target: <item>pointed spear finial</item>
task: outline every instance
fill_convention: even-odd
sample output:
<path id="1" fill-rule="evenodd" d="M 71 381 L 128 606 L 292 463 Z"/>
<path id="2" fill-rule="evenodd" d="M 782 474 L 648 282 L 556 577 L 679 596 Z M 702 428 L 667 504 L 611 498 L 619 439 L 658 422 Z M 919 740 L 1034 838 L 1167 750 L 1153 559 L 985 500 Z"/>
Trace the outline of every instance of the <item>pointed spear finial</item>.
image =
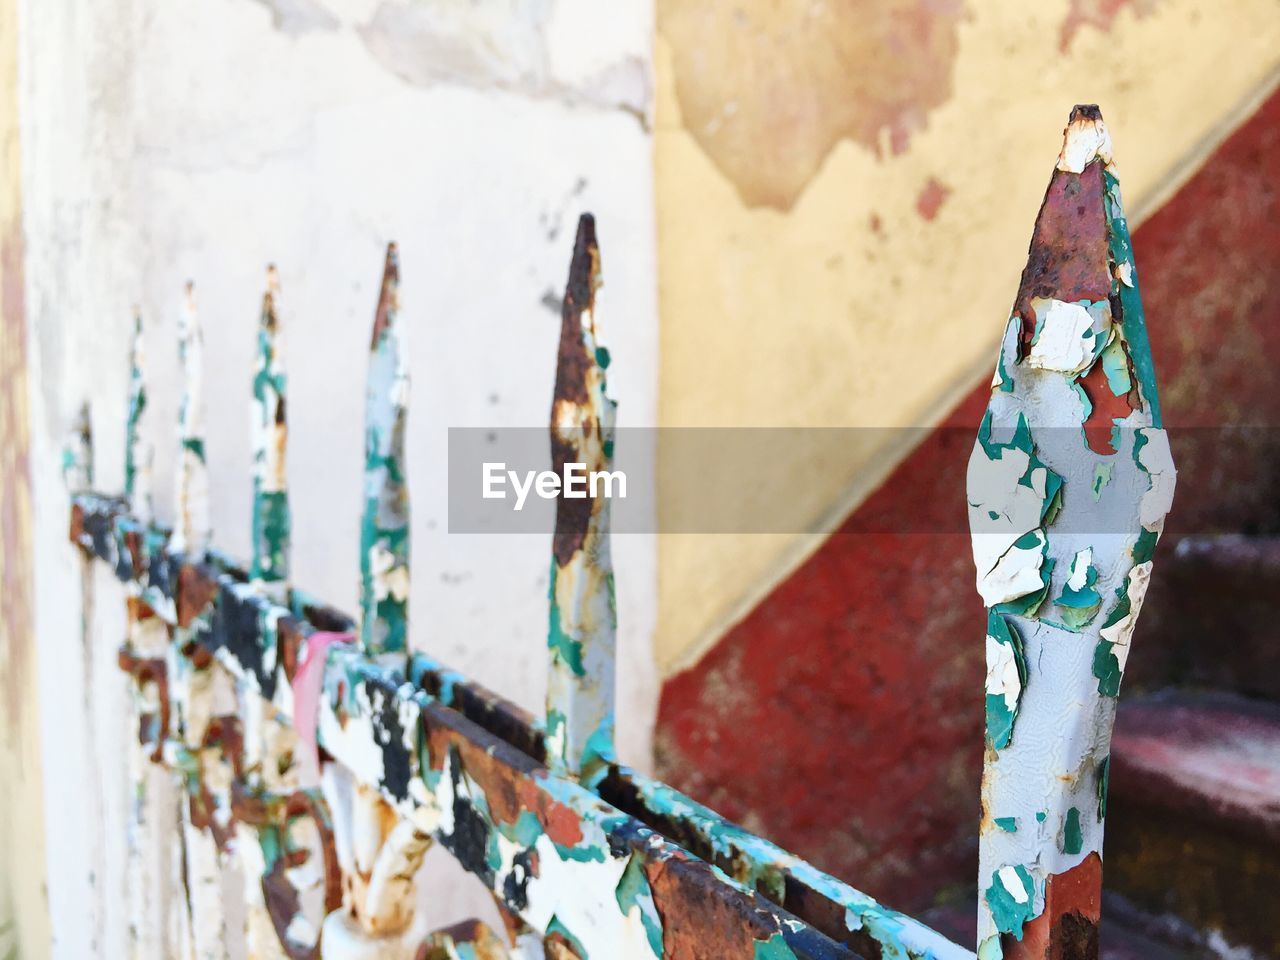
<path id="1" fill-rule="evenodd" d="M 1174 472 L 1167 436 L 1161 426 L 1157 389 L 1109 135 L 1096 105 L 1075 108 L 1036 224 L 1025 271 L 999 354 L 991 398 L 968 466 L 968 502 L 978 589 L 987 607 L 986 749 L 980 848 L 979 960 L 1026 960 L 1068 952 L 1098 924 L 1109 747 L 1120 680 L 1152 566 L 1153 551 L 1172 500 Z"/>
<path id="2" fill-rule="evenodd" d="M 179 357 L 183 380 L 183 390 L 179 408 L 179 431 L 180 455 L 176 476 L 176 504 L 174 529 L 171 545 L 175 551 L 201 559 L 208 550 L 211 535 L 209 518 L 208 485 L 204 436 L 203 359 L 203 337 L 196 307 L 193 281 L 187 280 L 184 291 L 183 306 L 179 316 Z"/>
<path id="3" fill-rule="evenodd" d="M 286 458 L 287 436 L 286 403 L 286 378 L 282 358 L 279 312 L 280 292 L 278 274 L 275 265 L 269 265 L 266 272 L 266 288 L 262 302 L 257 339 L 257 363 L 253 382 L 252 435 L 254 470 L 250 579 L 277 602 L 288 605 L 291 520 L 287 484 Z"/>
<path id="4" fill-rule="evenodd" d="M 604 774 L 606 764 L 615 758 L 614 733 L 616 618 L 609 538 L 610 494 L 593 476 L 611 470 L 616 406 L 606 393 L 607 350 L 597 342 L 595 295 L 601 284 L 600 259 L 593 218 L 588 213 L 580 218 L 564 301 L 550 430 L 553 471 L 563 476 L 565 464 L 584 464 L 586 497 L 558 500 L 550 577 L 549 669 L 546 723 L 551 767 L 587 781 Z"/>
<path id="5" fill-rule="evenodd" d="M 126 431 L 124 494 L 133 515 L 144 526 L 153 520 L 152 481 L 153 449 L 150 442 L 145 436 L 145 417 L 147 406 L 144 329 L 141 311 L 135 306 L 133 330 L 130 351 L 130 371 Z"/>
<path id="6" fill-rule="evenodd" d="M 364 511 L 361 529 L 360 643 L 370 655 L 403 654 L 407 649 L 407 618 L 409 594 L 409 502 L 404 453 L 409 381 L 399 319 L 399 271 L 397 246 L 392 242 L 387 249 L 384 271 L 373 327 L 366 394 Z"/>

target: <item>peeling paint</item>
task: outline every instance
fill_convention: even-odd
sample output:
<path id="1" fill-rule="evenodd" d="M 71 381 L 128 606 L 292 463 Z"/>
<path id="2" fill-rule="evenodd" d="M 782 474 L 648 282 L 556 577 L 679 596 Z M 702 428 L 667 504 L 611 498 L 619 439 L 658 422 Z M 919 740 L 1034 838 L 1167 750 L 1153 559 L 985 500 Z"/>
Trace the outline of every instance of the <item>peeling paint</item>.
<path id="1" fill-rule="evenodd" d="M 847 138 L 880 156 L 904 152 L 913 135 L 925 127 L 930 112 L 950 99 L 964 5 L 958 0 L 892 0 L 858 8 L 837 4 L 809 4 L 802 10 L 761 5 L 744 8 L 727 0 L 696 4 L 666 0 L 658 6 L 658 28 L 674 52 L 674 78 L 684 127 L 748 205 L 790 209 L 836 145 Z"/>
<path id="2" fill-rule="evenodd" d="M 548 757 L 554 768 L 589 779 L 603 772 L 603 765 L 614 758 L 616 607 L 609 541 L 610 500 L 602 495 L 573 500 L 558 498 L 550 581 L 548 646 L 550 653 L 547 701 Z M 580 218 L 565 294 L 550 429 L 552 469 L 561 473 L 566 463 L 583 463 L 588 472 L 611 469 L 616 404 L 606 393 L 607 351 L 599 343 L 596 321 L 596 292 L 601 284 L 600 259 L 593 218 L 588 214 Z"/>
<path id="3" fill-rule="evenodd" d="M 409 506 L 404 454 L 409 382 L 401 339 L 403 334 L 399 320 L 399 261 L 395 244 L 389 244 L 373 330 L 366 397 L 364 511 L 361 527 L 360 642 L 371 653 L 402 653 L 407 647 L 409 530 Z"/>
<path id="4" fill-rule="evenodd" d="M 1166 435 L 1160 425 L 1158 395 L 1109 136 L 1096 106 L 1074 109 L 1037 223 L 1013 313 L 999 356 L 995 381 L 970 462 L 968 501 L 978 588 L 989 612 L 987 688 L 988 743 L 983 778 L 978 956 L 986 960 L 1074 955 L 1096 942 L 1101 850 L 1110 739 L 1115 703 L 1152 566 L 1151 555 L 1172 501 L 1175 474 Z M 1034 814 L 1036 830 L 1015 828 Z"/>

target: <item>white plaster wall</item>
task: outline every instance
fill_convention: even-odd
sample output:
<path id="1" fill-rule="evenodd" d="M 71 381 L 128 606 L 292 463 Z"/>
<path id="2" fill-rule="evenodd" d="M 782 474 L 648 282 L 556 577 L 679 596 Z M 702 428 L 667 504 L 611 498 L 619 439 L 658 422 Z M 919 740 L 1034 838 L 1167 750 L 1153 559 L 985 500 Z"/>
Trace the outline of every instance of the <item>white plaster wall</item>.
<path id="1" fill-rule="evenodd" d="M 210 480 L 215 541 L 236 556 L 248 552 L 250 495 L 248 408 L 255 326 L 265 264 L 280 266 L 286 327 L 296 583 L 352 611 L 355 604 L 365 354 L 385 243 L 399 241 L 412 382 L 409 452 L 413 521 L 412 642 L 532 710 L 542 709 L 549 538 L 448 535 L 446 528 L 446 428 L 459 425 L 542 425 L 549 411 L 559 317 L 541 301 L 562 292 L 578 212 L 595 212 L 606 274 L 599 309 L 622 426 L 650 426 L 655 422 L 657 353 L 651 158 L 650 1 L 470 0 L 118 0 L 114 3 L 23 0 L 21 17 L 24 188 L 37 528 L 37 599 L 50 903 L 55 957 L 123 956 L 124 696 L 113 653 L 123 634 L 122 593 L 101 571 L 89 625 L 94 665 L 88 678 L 80 668 L 80 568 L 66 538 L 67 503 L 58 467 L 62 438 L 81 400 L 92 402 L 99 488 L 118 491 L 122 482 L 127 336 L 133 302 L 140 303 L 148 327 L 158 514 L 170 518 L 176 425 L 176 313 L 184 280 L 195 280 L 206 340 Z M 652 657 L 656 570 L 652 538 L 615 540 L 620 623 L 620 735 L 623 758 L 647 767 L 656 688 Z M 477 885 L 454 881 L 435 855 L 423 893 L 435 924 L 493 911 Z"/>

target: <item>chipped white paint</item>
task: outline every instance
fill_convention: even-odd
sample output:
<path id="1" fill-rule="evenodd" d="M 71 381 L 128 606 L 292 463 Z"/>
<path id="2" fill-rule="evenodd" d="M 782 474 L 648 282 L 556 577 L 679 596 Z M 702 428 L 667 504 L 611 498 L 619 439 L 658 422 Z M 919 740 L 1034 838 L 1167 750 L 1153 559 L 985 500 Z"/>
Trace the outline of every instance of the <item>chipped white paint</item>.
<path id="1" fill-rule="evenodd" d="M 1079 175 L 1091 161 L 1099 159 L 1114 171 L 1113 149 L 1110 136 L 1104 120 L 1081 115 L 1073 119 L 1066 128 L 1063 146 L 1057 162 L 1057 169 Z"/>
<path id="2" fill-rule="evenodd" d="M 1143 494 L 1140 507 L 1140 521 L 1145 529 L 1157 532 L 1162 529 L 1164 518 L 1171 509 L 1176 483 L 1176 474 L 1167 432 L 1163 429 L 1145 428 L 1136 432 L 1145 441 L 1138 451 L 1138 465 L 1149 476 L 1150 488 Z"/>
<path id="3" fill-rule="evenodd" d="M 988 413 L 969 464 L 969 513 L 979 593 L 1020 639 L 1026 679 L 1021 684 L 1011 648 L 987 638 L 988 674 L 985 691 L 1018 708 L 1007 744 L 988 745 L 985 760 L 979 878 L 978 957 L 999 960 L 999 933 L 1018 933 L 1043 912 L 1055 878 L 1101 854 L 1106 767 L 1118 689 L 1152 567 L 1150 555 L 1172 500 L 1174 473 L 1166 436 L 1159 426 L 1158 403 L 1130 251 L 1105 126 L 1092 109 L 1077 110 L 1068 126 L 1055 177 L 1074 177 L 1096 162 L 1102 166 L 1103 210 L 1082 210 L 1079 230 L 1105 229 L 1105 237 L 1090 237 L 1070 254 L 1081 258 L 1108 245 L 1108 259 L 1071 265 L 1111 281 L 1110 300 L 1071 303 L 1048 296 L 1031 301 L 1034 317 L 1020 318 L 1006 328 Z M 1135 407 L 1117 423 L 1115 452 L 1091 450 L 1082 431 L 1088 411 L 1080 381 L 1098 362 L 1109 376 L 1103 386 Z M 1063 590 L 1083 592 L 1092 588 L 1102 601 L 1085 620 L 1084 608 L 1063 603 Z M 1020 320 L 1035 320 L 1035 332 L 1025 357 L 1020 360 Z"/>
<path id="4" fill-rule="evenodd" d="M 1013 711 L 1017 708 L 1022 687 L 1013 647 L 988 635 L 986 642 L 987 675 L 985 688 L 988 695 L 1002 697 L 1008 710 Z"/>
<path id="5" fill-rule="evenodd" d="M 1111 328 L 1110 304 L 1106 301 L 1091 303 L 1085 301 L 1070 303 L 1054 299 L 1032 299 L 1032 307 L 1036 313 L 1039 326 L 1026 361 L 1031 367 L 1071 374 L 1079 373 L 1091 365 L 1107 341 Z"/>
<path id="6" fill-rule="evenodd" d="M 1081 590 L 1086 585 L 1089 571 L 1093 561 L 1093 547 L 1087 547 L 1077 553 L 1073 559 L 1066 585 L 1073 590 Z"/>
<path id="7" fill-rule="evenodd" d="M 1003 446 L 997 459 L 976 456 L 970 459 L 967 478 L 970 523 L 973 530 L 972 549 L 978 574 L 977 587 L 988 607 L 1025 594 L 1041 583 L 1042 541 L 1041 520 L 1047 491 L 1048 471 L 1042 466 L 1032 466 L 1028 452 Z M 1035 547 L 1023 548 L 1014 545 L 1024 536 L 1033 533 L 1038 537 Z"/>
<path id="8" fill-rule="evenodd" d="M 1005 866 L 998 871 L 998 877 L 1005 890 L 1020 904 L 1028 902 L 1029 898 L 1023 881 L 1013 866 Z"/>
<path id="9" fill-rule="evenodd" d="M 1120 620 L 1108 627 L 1104 626 L 1100 631 L 1100 637 L 1114 645 L 1111 652 L 1116 656 L 1121 672 L 1125 669 L 1131 645 L 1131 640 L 1148 588 L 1153 565 L 1150 560 L 1134 567 L 1129 573 L 1125 592 L 1129 602 L 1129 610 Z"/>
<path id="10" fill-rule="evenodd" d="M 176 496 L 175 521 L 171 543 L 174 550 L 200 557 L 209 546 L 210 537 L 208 480 L 204 447 L 204 390 L 203 334 L 196 309 L 193 284 L 187 283 L 178 328 L 180 365 L 182 373 L 183 393 L 179 409 L 179 461 L 176 473 Z"/>

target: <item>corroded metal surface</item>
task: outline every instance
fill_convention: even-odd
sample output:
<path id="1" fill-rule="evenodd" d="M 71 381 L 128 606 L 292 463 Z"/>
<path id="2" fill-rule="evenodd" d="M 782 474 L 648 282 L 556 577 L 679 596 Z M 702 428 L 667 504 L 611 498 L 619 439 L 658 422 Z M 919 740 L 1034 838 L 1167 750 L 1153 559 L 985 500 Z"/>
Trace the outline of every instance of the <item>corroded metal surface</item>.
<path id="1" fill-rule="evenodd" d="M 357 783 L 373 789 L 398 817 L 435 837 L 538 935 L 590 946 L 594 935 L 601 956 L 616 956 L 598 929 L 627 939 L 643 956 L 724 957 L 912 957 L 958 960 L 974 955 L 833 879 L 807 874 L 798 861 L 676 793 L 647 802 L 667 811 L 665 820 L 612 797 L 611 781 L 639 777 L 624 770 L 600 786 L 609 799 L 542 766 L 543 740 L 530 717 L 430 658 L 415 654 L 408 677 L 367 657 L 351 644 L 330 647 L 319 719 L 319 744 Z M 314 626 L 248 587 L 241 572 L 214 555 L 215 565 L 187 566 L 175 581 L 181 591 L 214 599 L 198 642 L 244 686 L 288 690 L 297 651 Z M 76 500 L 78 543 L 111 562 L 113 540 L 101 533 L 130 521 L 120 501 L 83 495 Z M 352 624 L 330 610 L 318 607 L 325 628 Z M 715 836 L 717 846 L 702 858 L 698 835 Z M 650 944 L 654 915 L 660 923 L 662 953 Z M 292 703 L 281 696 L 282 719 L 293 724 Z M 870 948 L 853 945 L 858 928 L 865 929 Z M 831 937 L 843 923 L 846 945 Z M 656 796 L 660 785 L 646 784 L 645 792 Z M 654 907 L 646 907 L 645 884 Z M 774 899 L 786 897 L 785 910 Z"/>
<path id="2" fill-rule="evenodd" d="M 1096 107 L 1076 107 L 1037 223 L 1021 285 L 1001 348 L 990 400 L 969 465 L 968 499 L 978 590 L 988 607 L 985 764 L 980 859 L 979 958 L 1096 958 L 1109 745 L 1119 688 L 1152 565 L 1152 554 L 1171 503 L 1175 475 L 1160 408 L 1134 263 L 1107 131 Z"/>
<path id="3" fill-rule="evenodd" d="M 601 282 L 599 253 L 592 216 L 580 218 L 563 306 L 557 370 L 550 425 L 552 470 L 562 475 L 566 463 L 581 464 L 593 483 L 577 499 L 564 490 L 558 499 L 550 578 L 549 671 L 546 722 L 549 759 L 554 768 L 588 779 L 601 774 L 614 755 L 616 608 L 609 542 L 609 500 L 593 479 L 612 465 L 616 404 L 605 393 L 609 352 L 598 343 L 594 299 Z"/>
<path id="4" fill-rule="evenodd" d="M 409 382 L 401 338 L 398 253 L 394 242 L 388 246 L 372 336 L 366 392 L 364 506 L 361 528 L 360 585 L 360 643 L 371 653 L 401 653 L 407 648 L 409 505 L 404 454 Z"/>
<path id="5" fill-rule="evenodd" d="M 614 618 L 606 497 L 563 498 L 558 513 L 551 603 L 553 682 L 546 725 L 424 655 L 406 656 L 407 502 L 402 450 L 407 384 L 396 325 L 398 270 L 391 247 L 374 329 L 369 394 L 361 614 L 358 621 L 288 587 L 287 539 L 267 535 L 266 513 L 288 507 L 284 482 L 284 380 L 274 348 L 278 320 L 273 279 L 264 305 L 255 404 L 254 556 L 247 571 L 210 548 L 187 482 L 173 535 L 131 515 L 129 501 L 81 493 L 74 498 L 71 538 L 130 585 L 133 622 L 152 625 L 119 655 L 142 695 L 138 758 L 183 774 L 187 878 L 168 877 L 172 889 L 190 888 L 195 908 L 166 913 L 177 925 L 168 953 L 217 955 L 231 937 L 217 907 L 202 907 L 200 885 L 233 859 L 260 881 L 258 899 L 249 885 L 246 940 L 252 956 L 448 957 L 888 958 L 959 960 L 973 955 L 662 786 L 614 764 L 612 747 Z M 596 344 L 593 311 L 599 259 L 590 217 L 580 224 L 566 300 L 552 421 L 553 461 L 607 470 L 612 456 L 614 406 L 605 393 L 606 352 Z M 435 841 L 485 884 L 503 908 L 506 938 L 476 923 L 437 932 L 423 942 L 411 933 L 416 869 Z M 189 370 L 182 419 L 185 451 L 197 444 L 199 372 Z M 313 917 L 326 913 L 318 943 Z M 188 321 L 183 335 L 189 349 L 195 327 Z"/>
<path id="6" fill-rule="evenodd" d="M 257 337 L 256 365 L 253 383 L 252 434 L 254 466 L 252 541 L 250 577 L 264 589 L 277 591 L 279 600 L 287 599 L 291 520 L 287 487 L 286 452 L 287 439 L 286 380 L 280 345 L 281 335 L 279 313 L 280 288 L 276 269 L 272 265 L 267 272 L 267 288 L 264 294 Z"/>

